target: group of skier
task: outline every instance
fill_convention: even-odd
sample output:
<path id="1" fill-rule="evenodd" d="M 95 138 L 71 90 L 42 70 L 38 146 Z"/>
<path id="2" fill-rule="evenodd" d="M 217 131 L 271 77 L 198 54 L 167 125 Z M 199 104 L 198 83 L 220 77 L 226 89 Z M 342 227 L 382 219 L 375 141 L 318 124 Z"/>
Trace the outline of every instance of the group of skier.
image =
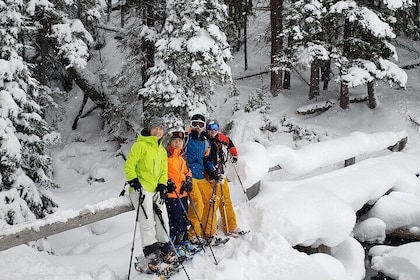
<path id="1" fill-rule="evenodd" d="M 129 186 L 129 196 L 137 212 L 136 220 L 139 226 L 143 252 L 146 262 L 146 269 L 151 272 L 164 275 L 169 273 L 187 258 L 202 249 L 206 245 L 213 246 L 226 242 L 229 237 L 221 238 L 216 236 L 217 226 L 217 212 L 218 208 L 222 219 L 222 228 L 226 236 L 244 233 L 238 227 L 227 181 L 224 172 L 228 156 L 234 164 L 238 158 L 238 153 L 231 139 L 220 131 L 219 123 L 215 120 L 206 121 L 205 117 L 200 114 L 196 114 L 191 117 L 188 133 L 181 129 L 172 130 L 169 134 L 169 141 L 168 148 L 164 149 L 163 142 L 165 131 L 165 124 L 162 118 L 152 117 L 147 127 L 142 130 L 137 140 L 132 146 L 125 163 L 124 169 Z M 136 269 L 142 272 L 145 268 L 139 265 Z"/>

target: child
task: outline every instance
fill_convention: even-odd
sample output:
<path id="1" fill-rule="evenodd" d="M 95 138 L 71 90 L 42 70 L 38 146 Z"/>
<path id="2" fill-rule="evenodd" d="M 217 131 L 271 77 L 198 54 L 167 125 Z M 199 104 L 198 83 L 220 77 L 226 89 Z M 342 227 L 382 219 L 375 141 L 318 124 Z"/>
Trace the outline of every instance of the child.
<path id="1" fill-rule="evenodd" d="M 186 212 L 188 208 L 188 195 L 186 195 L 192 191 L 192 183 L 191 172 L 184 157 L 184 146 L 185 132 L 181 129 L 179 129 L 170 133 L 170 141 L 167 149 L 168 153 L 168 188 L 174 189 L 174 192 L 168 192 L 168 196 L 166 200 L 166 204 L 169 218 L 170 234 L 172 240 L 178 252 L 178 255 L 182 257 L 187 257 L 201 250 L 200 248 L 191 244 L 188 238 L 188 227 L 189 223 Z"/>

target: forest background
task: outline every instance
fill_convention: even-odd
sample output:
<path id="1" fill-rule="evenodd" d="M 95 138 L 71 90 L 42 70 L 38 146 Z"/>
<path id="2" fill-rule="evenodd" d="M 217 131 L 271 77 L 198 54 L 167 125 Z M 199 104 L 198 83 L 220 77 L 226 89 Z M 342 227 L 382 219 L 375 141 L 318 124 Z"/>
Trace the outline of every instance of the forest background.
<path id="1" fill-rule="evenodd" d="M 396 65 L 395 38 L 402 37 L 416 40 L 420 37 L 419 20 L 420 1 L 403 0 L 385 1 L 283 1 L 279 0 L 265 1 L 193 1 L 179 0 L 157 1 L 98 1 L 92 0 L 34 1 L 2 0 L 0 4 L 0 182 L 0 228 L 42 218 L 59 207 L 51 194 L 51 189 L 60 187 L 53 179 L 54 169 L 48 150 L 60 141 L 57 125 L 65 115 L 58 101 L 71 98 L 71 90 L 78 86 L 84 93 L 80 111 L 73 123 L 72 129 L 76 129 L 80 118 L 99 110 L 103 120 L 103 131 L 110 141 L 124 143 L 133 139 L 143 124 L 154 114 L 165 117 L 170 127 L 185 125 L 192 113 L 199 112 L 208 115 L 212 112 L 211 98 L 220 84 L 228 85 L 231 96 L 239 96 L 228 63 L 234 54 L 242 54 L 244 71 L 248 68 L 247 39 L 249 18 L 264 10 L 270 14 L 265 33 L 259 35 L 261 45 L 270 45 L 269 61 L 270 85 L 249 96 L 245 111 L 265 110 L 264 96 L 278 96 L 292 87 L 292 71 L 304 69 L 308 86 L 307 99 L 315 101 L 333 80 L 339 85 L 338 99 L 341 109 L 349 109 L 350 102 L 366 101 L 373 111 L 377 105 L 375 86 L 380 80 L 392 86 L 404 88 L 407 78 L 402 66 Z M 115 51 L 123 53 L 126 59 L 116 73 L 109 73 L 101 66 L 102 56 L 101 50 L 105 45 L 105 32 L 113 31 L 119 43 Z M 362 97 L 350 95 L 351 87 L 366 85 L 366 93 Z M 112 10 L 120 10 L 119 26 L 110 23 Z M 87 102 L 95 104 L 92 108 L 85 110 Z M 323 110 L 329 106 L 328 102 L 316 109 Z M 86 67 L 95 60 L 96 69 Z M 233 104 L 231 114 L 241 108 Z M 268 121 L 264 127 L 268 129 L 272 126 Z"/>

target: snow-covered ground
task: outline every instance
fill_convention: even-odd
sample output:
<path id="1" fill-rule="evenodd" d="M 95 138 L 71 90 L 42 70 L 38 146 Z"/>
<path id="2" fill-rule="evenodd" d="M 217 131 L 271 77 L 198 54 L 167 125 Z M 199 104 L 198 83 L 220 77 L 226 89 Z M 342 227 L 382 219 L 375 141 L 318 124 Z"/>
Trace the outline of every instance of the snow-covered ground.
<path id="1" fill-rule="evenodd" d="M 293 72 L 292 90 L 283 92 L 276 98 L 266 96 L 272 110 L 268 114 L 237 112 L 232 116 L 231 109 L 237 97 L 229 97 L 227 88 L 222 87 L 214 100 L 214 111 L 211 115 L 224 124 L 233 121 L 234 126 L 230 134 L 239 151 L 240 156 L 236 167 L 241 181 L 231 165 L 227 172 L 240 228 L 252 230 L 249 234 L 213 249 L 219 264 L 215 266 L 210 250 L 195 256 L 193 260 L 184 264 L 190 279 L 214 279 L 359 280 L 365 277 L 365 252 L 359 241 L 383 241 L 386 233 L 398 227 L 409 227 L 414 234 L 420 234 L 420 181 L 416 175 L 420 173 L 420 134 L 410 118 L 420 119 L 420 68 L 407 70 L 408 77 L 407 90 L 394 90 L 380 83 L 377 88 L 379 107 L 373 111 L 363 103 L 354 103 L 349 110 L 343 110 L 335 103 L 327 112 L 301 116 L 295 113 L 296 109 L 311 103 L 307 98 L 307 87 Z M 45 279 L 112 280 L 127 279 L 130 255 L 134 232 L 135 212 L 131 211 L 115 217 L 49 237 L 36 243 L 42 251 L 23 245 L 0 252 L 0 265 L 1 279 Z M 124 184 L 123 159 L 119 154 L 128 150 L 132 141 L 120 148 L 113 142 L 109 142 L 102 131 L 98 111 L 81 120 L 76 131 L 71 131 L 71 125 L 82 101 L 82 94 L 75 89 L 73 98 L 66 102 L 66 114 L 61 123 L 63 144 L 53 149 L 55 178 L 62 188 L 52 191 L 60 207 L 61 218 L 68 216 L 76 210 L 94 205 L 105 200 L 115 200 Z M 420 279 L 419 243 L 415 242 L 397 247 L 375 246 L 370 250 L 373 268 L 395 279 Z M 267 89 L 269 76 L 265 74 L 251 78 L 235 81 L 240 93 L 239 99 L 243 107 L 246 103 L 248 95 L 261 87 Z M 250 55 L 249 71 L 244 72 L 239 52 L 231 65 L 235 77 L 264 70 L 269 60 L 263 55 Z M 293 245 L 316 246 L 321 244 L 331 246 L 331 255 L 320 253 L 308 255 L 294 249 Z M 408 136 L 408 144 L 402 152 L 392 153 L 385 147 L 403 136 Z M 261 192 L 249 202 L 242 191 L 261 179 Z M 360 223 L 356 224 L 356 213 L 364 204 L 377 202 Z M 328 92 L 322 92 L 317 101 L 337 99 L 337 86 L 331 83 Z M 401 63 L 417 59 L 412 54 L 400 48 Z M 356 155 L 356 164 L 343 169 L 343 160 Z M 132 270 L 130 279 L 153 279 L 152 275 L 141 275 Z M 141 255 L 141 243 L 136 232 L 134 255 Z M 277 128 L 275 132 L 259 129 L 269 122 Z M 366 89 L 361 87 L 350 90 L 355 94 L 365 93 Z M 170 279 L 188 279 L 183 271 Z M 269 172 L 270 168 L 279 164 L 283 169 Z"/>

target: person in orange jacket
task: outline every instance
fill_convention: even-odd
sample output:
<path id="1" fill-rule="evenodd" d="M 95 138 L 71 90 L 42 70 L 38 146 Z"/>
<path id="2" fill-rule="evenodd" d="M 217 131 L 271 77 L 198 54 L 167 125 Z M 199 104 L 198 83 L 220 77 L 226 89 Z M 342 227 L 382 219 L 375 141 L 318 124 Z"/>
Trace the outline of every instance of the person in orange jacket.
<path id="1" fill-rule="evenodd" d="M 209 136 L 209 140 L 211 145 L 210 156 L 216 169 L 220 174 L 224 174 L 227 160 L 228 152 L 232 158 L 232 163 L 236 163 L 238 156 L 237 150 L 231 139 L 226 135 L 220 132 L 220 127 L 217 120 L 211 119 L 207 123 L 206 129 Z M 221 215 L 223 232 L 227 235 L 235 235 L 242 234 L 242 230 L 238 227 L 236 217 L 231 198 L 229 187 L 225 177 L 221 185 L 221 203 L 219 203 L 219 210 Z M 226 152 L 223 150 L 225 146 Z"/>
<path id="2" fill-rule="evenodd" d="M 184 144 L 185 134 L 183 130 L 179 129 L 170 133 L 170 141 L 167 149 L 168 155 L 168 185 L 170 189 L 175 189 L 167 194 L 166 203 L 169 218 L 170 236 L 175 246 L 179 246 L 184 242 L 188 241 L 188 221 L 186 211 L 188 208 L 188 198 L 187 193 L 191 192 L 192 188 L 192 183 L 191 172 L 187 165 L 187 161 L 183 158 L 184 150 Z"/>

